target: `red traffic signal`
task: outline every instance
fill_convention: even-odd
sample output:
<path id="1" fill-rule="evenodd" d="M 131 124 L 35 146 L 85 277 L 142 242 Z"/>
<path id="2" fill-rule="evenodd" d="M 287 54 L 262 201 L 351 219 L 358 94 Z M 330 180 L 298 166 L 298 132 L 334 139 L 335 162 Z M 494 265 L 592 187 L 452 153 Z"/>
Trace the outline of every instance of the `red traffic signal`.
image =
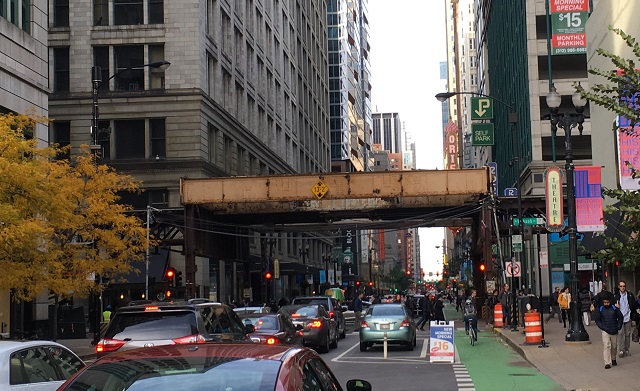
<path id="1" fill-rule="evenodd" d="M 370 287 L 373 286 L 373 282 L 371 280 L 368 284 Z"/>
<path id="2" fill-rule="evenodd" d="M 355 282 L 356 286 L 360 286 L 361 282 L 359 281 L 357 281 Z"/>
<path id="3" fill-rule="evenodd" d="M 270 272 L 266 272 L 265 275 L 265 279 L 270 280 L 272 277 L 272 273 Z"/>
<path id="4" fill-rule="evenodd" d="M 455 278 L 454 277 L 453 282 L 455 284 L 457 282 Z"/>
<path id="5" fill-rule="evenodd" d="M 408 269 L 406 272 L 406 275 L 410 275 L 411 273 L 410 269 L 409 271 Z"/>
<path id="6" fill-rule="evenodd" d="M 166 270 L 165 275 L 167 281 L 169 282 L 170 286 L 173 286 L 174 280 L 176 273 L 176 269 L 172 267 L 168 267 Z"/>
<path id="7" fill-rule="evenodd" d="M 482 272 L 484 272 L 486 268 L 485 264 L 483 262 L 481 265 L 480 263 L 479 270 Z"/>

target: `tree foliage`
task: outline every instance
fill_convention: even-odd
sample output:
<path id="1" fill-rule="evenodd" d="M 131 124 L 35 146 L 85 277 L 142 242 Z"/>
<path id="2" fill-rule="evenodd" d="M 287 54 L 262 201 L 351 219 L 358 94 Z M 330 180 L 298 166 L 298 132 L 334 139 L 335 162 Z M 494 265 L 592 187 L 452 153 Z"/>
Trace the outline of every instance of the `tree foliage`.
<path id="1" fill-rule="evenodd" d="M 92 279 L 95 274 L 108 277 L 132 271 L 131 262 L 144 259 L 147 244 L 145 227 L 140 219 L 128 213 L 129 206 L 118 204 L 118 193 L 124 191 L 138 191 L 139 184 L 130 176 L 122 175 L 105 165 L 96 164 L 94 157 L 84 145 L 80 153 L 71 160 L 54 160 L 63 151 L 56 146 L 39 147 L 37 139 L 31 137 L 31 130 L 39 119 L 10 114 L 0 116 L 0 266 L 3 270 L 3 277 L 0 281 L 0 289 L 12 289 L 15 299 L 31 299 L 47 289 L 62 298 L 74 295 L 85 297 L 89 292 L 103 288 Z"/>
<path id="2" fill-rule="evenodd" d="M 597 49 L 597 54 L 610 60 L 613 65 L 612 69 L 604 70 L 596 68 L 590 68 L 588 72 L 605 80 L 592 86 L 589 91 L 578 85 L 576 86 L 581 95 L 593 104 L 601 106 L 618 115 L 623 116 L 629 120 L 629 126 L 623 128 L 614 123 L 613 132 L 625 132 L 634 137 L 638 137 L 637 129 L 640 122 L 640 108 L 636 104 L 637 95 L 640 91 L 640 72 L 637 68 L 637 63 L 640 59 L 640 46 L 635 38 L 625 33 L 621 30 L 610 26 L 609 30 L 617 34 L 620 38 L 631 50 L 636 59 L 627 59 L 601 48 Z M 613 235 L 604 236 L 605 249 L 598 251 L 597 257 L 611 263 L 619 261 L 621 267 L 632 270 L 640 264 L 640 241 L 637 234 L 640 230 L 640 192 L 632 190 L 610 189 L 604 188 L 602 194 L 617 201 L 613 205 L 605 207 L 604 212 L 609 215 L 621 216 L 620 227 L 613 222 L 605 222 L 609 225 L 613 225 L 609 231 L 616 230 Z M 632 177 L 637 180 L 640 176 L 631 162 L 623 162 L 631 169 Z"/>

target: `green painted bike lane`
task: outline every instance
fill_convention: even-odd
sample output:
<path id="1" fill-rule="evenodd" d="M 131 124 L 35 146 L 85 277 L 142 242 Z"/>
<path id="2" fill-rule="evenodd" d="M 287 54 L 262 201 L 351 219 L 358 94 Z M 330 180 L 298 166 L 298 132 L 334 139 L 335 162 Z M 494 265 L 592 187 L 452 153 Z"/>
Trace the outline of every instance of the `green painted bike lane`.
<path id="1" fill-rule="evenodd" d="M 495 391 L 506 390 L 529 391 L 558 391 L 565 389 L 540 372 L 501 340 L 498 335 L 493 333 L 487 329 L 480 328 L 477 343 L 471 347 L 468 335 L 465 334 L 462 321 L 462 314 L 455 311 L 455 306 L 445 306 L 445 316 L 447 320 L 454 320 L 455 330 L 454 336 L 457 353 L 461 362 L 466 368 L 472 380 L 476 391 L 490 390 Z"/>

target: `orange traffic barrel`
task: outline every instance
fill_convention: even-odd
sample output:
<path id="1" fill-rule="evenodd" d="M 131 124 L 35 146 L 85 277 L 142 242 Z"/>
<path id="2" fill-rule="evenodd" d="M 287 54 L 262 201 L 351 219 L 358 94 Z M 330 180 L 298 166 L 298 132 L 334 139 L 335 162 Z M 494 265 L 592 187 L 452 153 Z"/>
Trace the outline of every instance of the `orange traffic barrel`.
<path id="1" fill-rule="evenodd" d="M 541 317 L 540 313 L 536 312 L 529 312 L 524 314 L 525 330 L 525 344 L 537 344 L 541 343 L 542 339 L 542 330 Z"/>
<path id="2" fill-rule="evenodd" d="M 502 307 L 501 303 L 496 303 L 494 307 L 494 327 L 502 327 L 503 325 L 503 314 Z"/>

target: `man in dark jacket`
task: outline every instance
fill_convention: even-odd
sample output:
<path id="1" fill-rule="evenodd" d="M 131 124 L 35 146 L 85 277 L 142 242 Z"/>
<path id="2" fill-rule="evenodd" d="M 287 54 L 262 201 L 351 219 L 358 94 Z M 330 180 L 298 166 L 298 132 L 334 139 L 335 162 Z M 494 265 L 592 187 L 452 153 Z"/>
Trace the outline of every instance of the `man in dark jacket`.
<path id="1" fill-rule="evenodd" d="M 610 369 L 612 365 L 617 365 L 616 356 L 617 358 L 617 337 L 618 331 L 622 329 L 624 317 L 618 307 L 617 307 L 611 303 L 614 298 L 612 294 L 602 296 L 602 304 L 595 312 L 595 323 L 601 330 L 603 345 L 603 356 L 605 363 L 605 369 Z"/>
<path id="2" fill-rule="evenodd" d="M 620 350 L 620 357 L 630 356 L 629 350 L 631 339 L 631 322 L 636 320 L 636 299 L 632 293 L 626 290 L 626 282 L 621 280 L 618 284 L 619 291 L 615 293 L 615 303 L 623 315 L 624 319 L 623 327 L 618 336 L 618 346 Z"/>
<path id="3" fill-rule="evenodd" d="M 558 301 L 558 297 L 560 293 L 559 287 L 556 286 L 553 293 L 550 298 L 550 311 L 549 315 L 545 318 L 545 323 L 548 323 L 550 319 L 554 317 L 557 313 L 559 322 L 562 323 L 560 308 Z"/>
<path id="4" fill-rule="evenodd" d="M 420 330 L 424 331 L 424 326 L 429 324 L 429 322 L 432 318 L 433 308 L 432 310 L 431 302 L 428 297 L 428 295 L 426 295 L 420 299 L 419 304 L 422 312 L 422 316 L 417 325 Z"/>
<path id="5" fill-rule="evenodd" d="M 354 321 L 355 331 L 359 331 L 361 326 L 362 316 L 363 305 L 362 302 L 363 293 L 361 292 L 356 294 L 353 304 L 355 319 Z"/>

